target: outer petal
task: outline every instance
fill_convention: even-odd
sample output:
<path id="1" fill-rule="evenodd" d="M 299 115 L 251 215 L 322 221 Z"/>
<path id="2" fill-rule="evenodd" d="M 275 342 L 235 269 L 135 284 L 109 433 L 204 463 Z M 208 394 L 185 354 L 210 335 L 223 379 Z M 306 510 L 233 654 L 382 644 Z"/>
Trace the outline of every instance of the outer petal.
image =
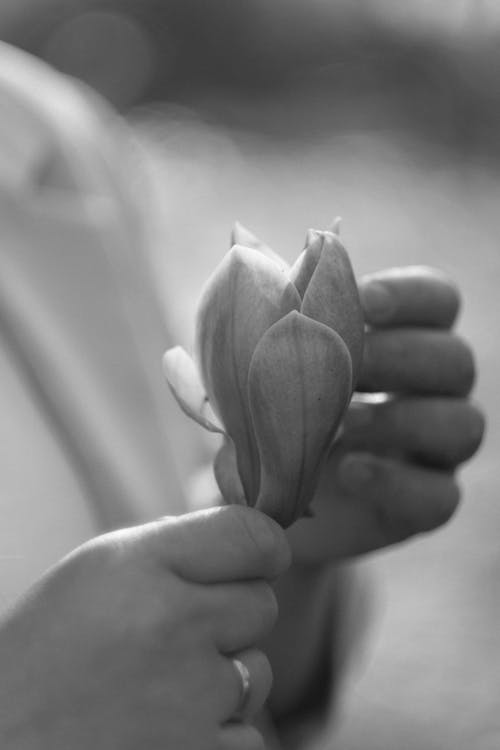
<path id="1" fill-rule="evenodd" d="M 272 261 L 260 253 L 240 246 L 234 246 L 207 284 L 197 314 L 196 348 L 198 358 L 210 401 L 223 422 L 236 447 L 238 467 L 248 503 L 254 503 L 258 492 L 259 471 L 258 454 L 254 436 L 248 402 L 247 387 L 249 365 L 256 345 L 268 328 L 290 311 L 300 307 L 300 298 L 294 286 Z"/>
<path id="2" fill-rule="evenodd" d="M 194 362 L 187 352 L 180 345 L 166 351 L 163 360 L 163 370 L 169 386 L 176 400 L 181 408 L 187 415 L 209 431 L 225 434 L 224 429 L 210 408 L 209 402 L 197 368 Z"/>
<path id="3" fill-rule="evenodd" d="M 311 228 L 309 228 L 306 234 L 306 238 L 304 248 L 305 249 L 313 242 L 318 233 L 318 231 Z"/>
<path id="4" fill-rule="evenodd" d="M 349 352 L 341 338 L 326 326 L 296 312 L 292 312 L 268 330 L 257 346 L 251 364 L 249 376 L 249 400 L 261 463 L 261 480 L 257 507 L 270 515 L 286 527 L 305 512 L 314 493 L 320 467 L 338 427 L 351 393 L 351 365 Z"/>
<path id="5" fill-rule="evenodd" d="M 275 262 L 282 271 L 288 272 L 290 267 L 284 259 L 270 247 L 255 236 L 252 232 L 236 220 L 231 233 L 231 245 L 241 245 L 248 248 L 254 249 L 262 253 Z"/>
<path id="6" fill-rule="evenodd" d="M 337 332 L 345 342 L 351 354 L 353 373 L 353 387 L 355 385 L 362 359 L 364 331 L 364 320 L 356 282 L 350 261 L 347 253 L 337 236 L 330 232 L 322 232 L 321 236 L 323 244 L 319 259 L 305 291 L 301 308 L 303 314 L 325 324 Z M 311 248 L 308 252 L 314 252 Z"/>
<path id="7" fill-rule="evenodd" d="M 342 220 L 341 216 L 336 216 L 332 221 L 327 230 L 339 237 L 340 237 L 340 231 Z"/>
<path id="8" fill-rule="evenodd" d="M 289 277 L 296 287 L 302 299 L 303 298 L 321 256 L 323 248 L 323 239 L 322 235 L 314 230 L 309 230 L 307 238 L 307 246 L 297 259 L 295 263 L 290 270 Z"/>
<path id="9" fill-rule="evenodd" d="M 215 457 L 213 468 L 216 481 L 220 491 L 224 499 L 227 504 L 246 504 L 245 493 L 240 478 L 237 465 L 237 460 L 235 448 L 233 441 L 230 438 L 225 440 Z"/>
<path id="10" fill-rule="evenodd" d="M 341 216 L 336 216 L 330 223 L 326 230 L 340 237 L 340 231 L 342 220 Z M 320 230 L 310 228 L 307 231 L 306 236 L 305 249 L 310 244 L 311 244 L 315 237 L 322 233 Z"/>

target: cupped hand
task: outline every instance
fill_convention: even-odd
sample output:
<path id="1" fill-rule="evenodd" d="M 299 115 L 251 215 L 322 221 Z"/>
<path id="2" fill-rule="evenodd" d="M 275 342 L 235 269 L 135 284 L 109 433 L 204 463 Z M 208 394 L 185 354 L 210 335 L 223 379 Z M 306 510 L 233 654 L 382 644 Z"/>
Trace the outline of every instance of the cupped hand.
<path id="1" fill-rule="evenodd" d="M 120 750 L 170 748 L 189 750 L 259 750 L 264 747 L 261 735 L 246 721 L 261 709 L 271 687 L 270 663 L 256 645 L 271 630 L 278 611 L 270 582 L 287 568 L 291 554 L 285 536 L 277 524 L 257 511 L 240 507 L 226 507 L 190 514 L 104 535 L 82 546 L 56 566 L 0 624 L 0 746 L 6 750 Z M 244 722 L 238 714 L 242 684 L 231 658 L 241 661 L 250 673 L 250 692 L 244 710 Z"/>
<path id="2" fill-rule="evenodd" d="M 312 508 L 316 518 L 300 520 L 289 532 L 296 559 L 303 562 L 319 562 L 359 554 L 401 541 L 413 535 L 432 530 L 447 521 L 457 508 L 460 493 L 455 474 L 456 468 L 475 453 L 480 444 L 484 429 L 484 419 L 480 409 L 468 400 L 475 378 L 474 360 L 470 346 L 452 330 L 461 303 L 456 287 L 440 272 L 422 266 L 389 270 L 364 278 L 359 285 L 367 327 L 363 365 L 358 387 L 345 419 L 342 430 L 325 467 Z"/>

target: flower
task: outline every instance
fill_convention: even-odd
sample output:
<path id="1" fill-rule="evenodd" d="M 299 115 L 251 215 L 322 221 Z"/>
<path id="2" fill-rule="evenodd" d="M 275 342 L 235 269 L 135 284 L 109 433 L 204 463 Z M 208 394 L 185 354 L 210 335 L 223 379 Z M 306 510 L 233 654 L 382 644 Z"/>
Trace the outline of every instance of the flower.
<path id="1" fill-rule="evenodd" d="M 306 513 L 315 490 L 320 470 L 350 399 L 360 365 L 363 343 L 363 318 L 353 271 L 347 254 L 336 232 L 310 230 L 306 247 L 292 268 L 239 224 L 233 233 L 234 244 L 205 286 L 197 312 L 195 363 L 180 346 L 166 353 L 163 366 L 171 388 L 183 410 L 208 429 L 222 432 L 226 437 L 224 469 L 220 457 L 215 468 L 219 484 L 224 484 L 232 456 L 233 473 L 237 471 L 245 501 L 267 513 L 286 527 Z M 232 494 L 236 487 L 233 475 Z"/>

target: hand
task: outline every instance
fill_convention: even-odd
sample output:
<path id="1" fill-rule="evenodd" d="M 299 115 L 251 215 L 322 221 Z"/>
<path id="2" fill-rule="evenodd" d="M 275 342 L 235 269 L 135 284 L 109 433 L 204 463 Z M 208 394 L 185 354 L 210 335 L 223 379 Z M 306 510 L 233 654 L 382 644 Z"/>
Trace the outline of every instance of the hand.
<path id="1" fill-rule="evenodd" d="M 269 583 L 288 566 L 290 554 L 282 529 L 255 509 L 227 507 L 195 513 L 105 535 L 82 546 L 56 566 L 0 625 L 0 746 L 5 750 L 119 750 L 173 748 L 188 750 L 261 750 L 265 746 L 259 733 L 245 722 L 231 722 L 239 703 L 241 683 L 230 657 L 235 654 L 250 672 L 251 689 L 245 715 L 250 718 L 262 707 L 271 686 L 269 661 L 254 645 L 272 629 L 277 613 L 275 597 Z"/>
<path id="2" fill-rule="evenodd" d="M 439 272 L 419 267 L 391 270 L 364 278 L 360 284 L 360 295 L 368 327 L 362 371 L 356 394 L 346 416 L 341 436 L 331 453 L 312 507 L 317 519 L 299 521 L 289 532 L 296 559 L 303 562 L 315 563 L 358 554 L 399 542 L 413 535 L 436 528 L 451 517 L 459 503 L 459 490 L 454 474 L 458 465 L 474 454 L 483 438 L 484 422 L 482 414 L 468 399 L 474 380 L 474 364 L 470 347 L 451 330 L 459 308 L 459 296 L 455 287 Z M 369 397 L 377 393 L 388 394 L 386 399 Z"/>

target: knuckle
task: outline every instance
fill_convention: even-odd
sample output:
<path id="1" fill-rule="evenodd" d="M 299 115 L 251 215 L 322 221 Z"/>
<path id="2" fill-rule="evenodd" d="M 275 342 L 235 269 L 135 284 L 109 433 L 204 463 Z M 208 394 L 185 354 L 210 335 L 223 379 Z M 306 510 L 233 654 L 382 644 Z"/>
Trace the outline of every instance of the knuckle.
<path id="1" fill-rule="evenodd" d="M 397 312 L 397 294 L 394 294 L 393 285 L 386 280 L 381 274 L 375 274 L 361 278 L 358 287 L 359 289 L 360 299 L 367 322 L 377 324 L 388 324 Z"/>
<path id="2" fill-rule="evenodd" d="M 447 300 L 448 316 L 447 320 L 445 321 L 448 325 L 452 325 L 454 321 L 455 321 L 462 306 L 462 296 L 458 285 L 451 279 L 443 276 L 443 281 L 446 286 L 448 294 Z"/>
<path id="3" fill-rule="evenodd" d="M 437 528 L 447 523 L 454 515 L 459 505 L 461 493 L 460 488 L 454 477 L 450 475 L 442 486 L 438 501 L 435 505 L 435 512 L 433 528 Z"/>
<path id="4" fill-rule="evenodd" d="M 413 536 L 421 530 L 412 514 L 405 514 L 398 511 L 391 505 L 380 503 L 376 507 L 376 519 L 383 537 L 391 544 L 403 541 Z"/>
<path id="5" fill-rule="evenodd" d="M 482 441 L 485 428 L 485 419 L 481 410 L 462 399 L 451 400 L 449 404 L 444 404 L 438 417 L 434 421 L 436 426 L 434 442 L 438 442 L 437 449 L 450 468 L 454 467 L 470 458 L 478 449 Z"/>
<path id="6" fill-rule="evenodd" d="M 474 454 L 481 443 L 484 434 L 485 422 L 482 411 L 460 397 L 434 397 L 422 399 L 414 399 L 409 409 L 401 409 L 399 428 L 396 424 L 393 433 L 407 436 L 410 446 L 410 455 L 418 460 L 420 459 L 432 466 L 447 467 L 451 469 Z"/>
<path id="7" fill-rule="evenodd" d="M 440 269 L 432 268 L 427 268 L 428 278 L 431 282 L 434 289 L 434 298 L 441 312 L 441 321 L 443 325 L 451 326 L 456 319 L 462 303 L 462 298 L 460 290 L 456 282 L 450 276 Z"/>
<path id="8" fill-rule="evenodd" d="M 383 538 L 387 539 L 389 543 L 395 543 L 406 539 L 412 536 L 420 530 L 414 514 L 408 511 L 405 505 L 399 502 L 399 497 L 406 491 L 401 485 L 401 479 L 397 470 L 388 462 L 379 461 L 377 468 L 381 489 L 374 507 L 375 519 Z"/>
<path id="9" fill-rule="evenodd" d="M 438 527 L 451 518 L 458 504 L 459 496 L 458 489 L 451 475 L 441 472 L 420 469 L 401 463 L 392 464 L 387 462 L 385 469 L 384 492 L 381 492 L 375 509 L 377 523 L 384 537 L 391 543 L 397 543 Z"/>
<path id="10" fill-rule="evenodd" d="M 460 499 L 460 489 L 453 475 L 443 471 L 444 472 L 434 473 L 432 477 L 431 484 L 428 485 L 426 501 L 417 517 L 413 534 L 429 532 L 442 526 L 448 522 L 454 515 L 458 507 Z"/>
<path id="11" fill-rule="evenodd" d="M 371 461 L 371 479 L 374 489 L 378 489 L 379 493 L 386 495 L 391 498 L 397 497 L 400 489 L 400 480 L 398 464 L 394 461 L 389 459 L 385 459 L 381 457 L 373 457 Z"/>
<path id="12" fill-rule="evenodd" d="M 388 472 L 385 465 L 386 461 L 367 452 L 356 452 L 345 455 L 341 460 L 338 469 L 338 479 L 343 489 L 350 495 L 358 496 L 367 493 L 375 501 L 388 490 Z"/>
<path id="13" fill-rule="evenodd" d="M 478 449 L 483 439 L 486 424 L 484 415 L 480 408 L 472 404 L 467 404 L 467 425 L 465 430 L 467 457 L 473 455 Z"/>
<path id="14" fill-rule="evenodd" d="M 466 395 L 472 390 L 476 376 L 476 369 L 474 356 L 471 347 L 462 337 L 455 336 L 456 354 L 454 360 L 454 366 L 457 382 L 457 390 L 459 394 Z"/>

